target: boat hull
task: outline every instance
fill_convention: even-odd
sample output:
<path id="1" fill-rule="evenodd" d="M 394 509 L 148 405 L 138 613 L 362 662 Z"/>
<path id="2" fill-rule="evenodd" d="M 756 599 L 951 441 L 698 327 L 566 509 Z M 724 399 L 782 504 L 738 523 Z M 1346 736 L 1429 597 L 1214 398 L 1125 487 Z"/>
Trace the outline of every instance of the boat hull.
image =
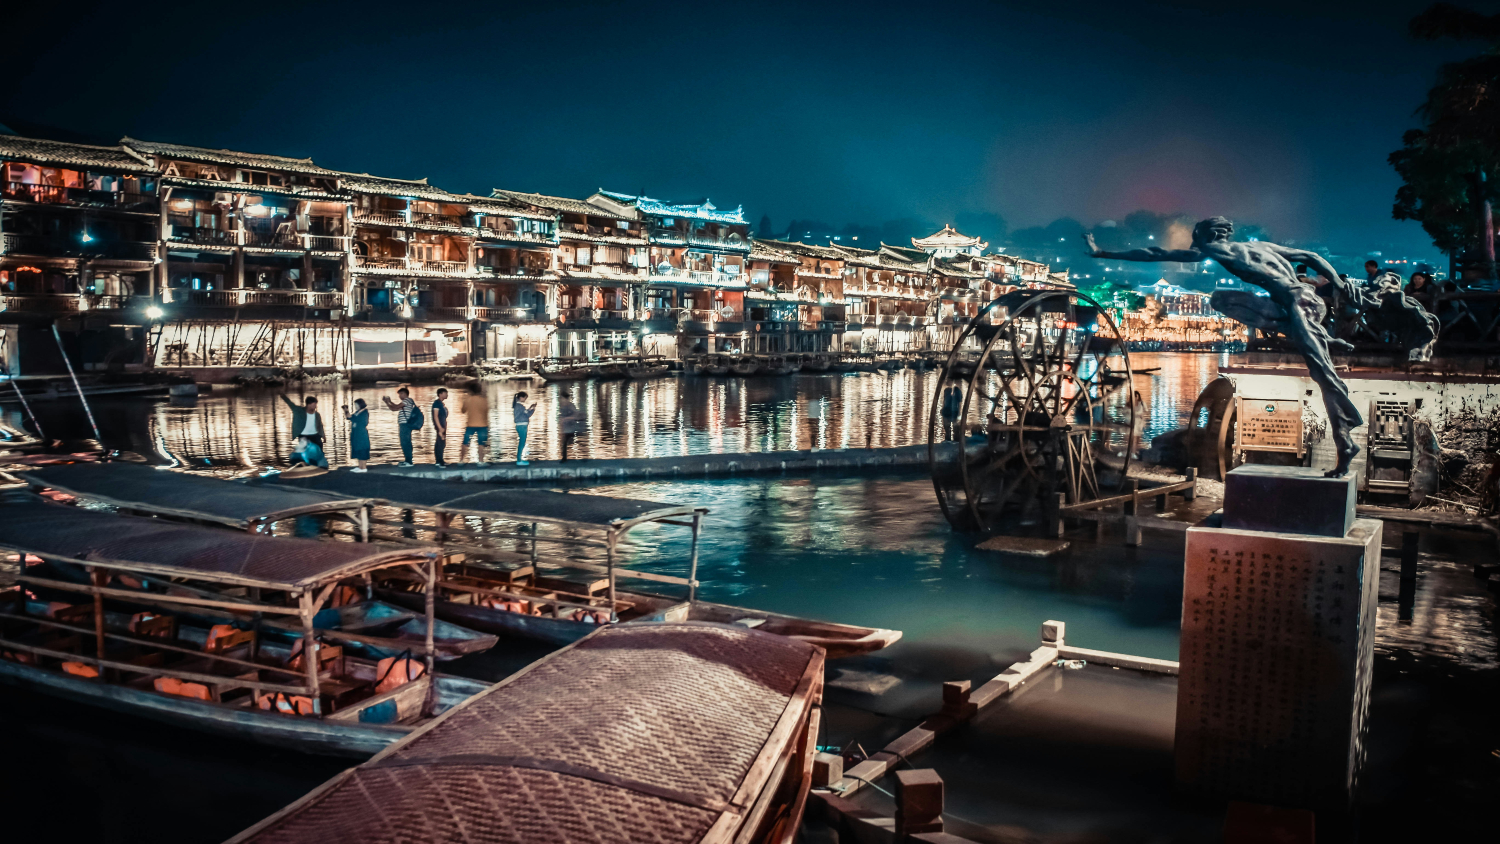
<path id="1" fill-rule="evenodd" d="M 829 660 L 872 653 L 898 641 L 903 634 L 899 631 L 843 625 L 701 601 L 690 604 L 641 593 L 619 591 L 617 597 L 643 605 L 656 605 L 658 609 L 624 623 L 651 623 L 685 621 L 714 621 L 724 623 L 737 623 L 748 619 L 759 620 L 758 629 L 810 642 L 824 648 Z M 435 611 L 439 617 L 471 629 L 516 636 L 559 645 L 571 644 L 599 628 L 593 623 L 531 615 L 469 604 L 438 601 Z M 415 606 L 426 601 L 422 594 L 377 589 L 377 593 L 385 600 L 401 605 Z"/>
<path id="2" fill-rule="evenodd" d="M 413 731 L 410 727 L 341 722 L 290 716 L 172 696 L 124 686 L 100 683 L 20 663 L 0 659 L 0 685 L 32 691 L 145 718 L 165 724 L 318 755 L 366 758 Z M 439 701 L 450 706 L 486 688 L 486 684 L 459 678 L 439 677 Z"/>
<path id="3" fill-rule="evenodd" d="M 588 379 L 592 374 L 589 369 L 580 367 L 574 368 L 553 369 L 545 367 L 541 367 L 535 371 L 546 381 L 576 381 Z"/>

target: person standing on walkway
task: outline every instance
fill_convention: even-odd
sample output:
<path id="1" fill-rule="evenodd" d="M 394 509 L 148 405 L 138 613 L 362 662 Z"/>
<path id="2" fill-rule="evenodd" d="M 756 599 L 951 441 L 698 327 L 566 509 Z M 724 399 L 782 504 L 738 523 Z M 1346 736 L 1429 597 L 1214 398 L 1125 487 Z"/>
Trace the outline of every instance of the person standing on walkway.
<path id="1" fill-rule="evenodd" d="M 370 441 L 368 432 L 369 414 L 366 402 L 362 399 L 355 399 L 355 410 L 351 413 L 347 404 L 341 408 L 350 424 L 349 438 L 351 457 L 358 465 L 350 471 L 356 473 L 368 472 L 366 463 L 370 457 Z"/>
<path id="2" fill-rule="evenodd" d="M 478 384 L 471 384 L 460 408 L 465 417 L 465 428 L 461 445 L 460 462 L 466 462 L 467 448 L 472 436 L 476 441 L 476 465 L 480 467 L 487 466 L 489 431 L 489 407 L 487 398 Z"/>
<path id="3" fill-rule="evenodd" d="M 562 393 L 559 402 L 559 422 L 562 435 L 561 454 L 561 461 L 567 461 L 569 447 L 576 441 L 578 434 L 584 430 L 583 414 L 572 400 L 566 393 Z"/>
<path id="4" fill-rule="evenodd" d="M 536 407 L 535 403 L 528 407 L 525 402 L 528 397 L 527 392 L 518 392 L 513 399 L 513 416 L 518 438 L 517 457 L 516 465 L 521 466 L 530 465 L 525 456 L 530 418 L 535 413 Z"/>
<path id="5" fill-rule="evenodd" d="M 296 438 L 296 447 L 292 457 L 307 464 L 327 468 L 328 464 L 323 449 L 325 434 L 321 417 L 317 410 L 317 398 L 309 396 L 305 397 L 302 407 L 292 403 L 284 393 L 279 396 L 293 412 L 293 431 Z"/>
<path id="6" fill-rule="evenodd" d="M 439 466 L 446 466 L 445 457 L 445 451 L 448 428 L 448 410 L 446 406 L 446 400 L 448 393 L 447 388 L 440 388 L 437 392 L 437 396 L 431 406 L 431 413 L 434 427 L 435 439 L 434 450 L 435 464 Z"/>
<path id="7" fill-rule="evenodd" d="M 398 413 L 398 430 L 400 443 L 404 458 L 400 466 L 410 466 L 413 462 L 412 432 L 420 426 L 420 412 L 406 387 L 401 387 L 397 393 L 400 402 L 392 402 L 389 397 L 381 396 L 387 408 Z"/>
<path id="8" fill-rule="evenodd" d="M 959 428 L 957 421 L 962 411 L 963 399 L 963 392 L 957 380 L 952 380 L 942 393 L 942 401 L 940 410 L 943 426 L 945 440 L 950 441 L 955 440 Z"/>

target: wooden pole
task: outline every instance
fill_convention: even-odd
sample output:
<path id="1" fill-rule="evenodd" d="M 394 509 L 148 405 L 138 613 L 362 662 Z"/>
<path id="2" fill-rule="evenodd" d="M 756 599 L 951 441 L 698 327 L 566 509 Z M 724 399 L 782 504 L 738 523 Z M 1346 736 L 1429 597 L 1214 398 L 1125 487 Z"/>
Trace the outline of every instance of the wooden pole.
<path id="1" fill-rule="evenodd" d="M 95 635 L 96 639 L 96 657 L 102 660 L 106 658 L 106 644 L 104 602 L 103 595 L 100 590 L 107 580 L 107 573 L 103 570 L 94 567 L 91 572 L 91 579 L 94 587 L 93 594 Z"/>
<path id="2" fill-rule="evenodd" d="M 690 554 L 689 593 L 688 598 L 690 604 L 695 602 L 698 583 L 696 575 L 698 565 L 699 543 L 702 513 L 695 510 L 693 517 L 691 549 Z"/>
<path id="3" fill-rule="evenodd" d="M 63 344 L 55 320 L 51 326 L 52 332 L 68 372 L 82 403 L 96 440 L 102 442 L 102 438 L 90 408 Z"/>
<path id="4" fill-rule="evenodd" d="M 39 438 L 45 439 L 45 435 L 39 422 L 35 417 L 28 403 L 19 388 L 18 383 L 13 379 L 9 379 L 12 385 L 19 401 L 23 409 L 35 428 Z"/>
<path id="5" fill-rule="evenodd" d="M 437 569 L 440 564 L 438 555 L 432 555 L 428 561 L 425 597 L 425 611 L 426 623 L 424 640 L 425 648 L 425 665 L 428 682 L 428 691 L 423 707 L 424 714 L 431 714 L 436 700 L 437 681 L 435 675 L 435 651 L 434 642 L 435 608 L 437 585 Z"/>
<path id="6" fill-rule="evenodd" d="M 322 716 L 321 708 L 319 674 L 319 663 L 316 638 L 313 621 L 315 615 L 314 598 L 311 590 L 298 595 L 299 607 L 303 630 L 303 649 L 302 653 L 308 690 L 312 699 L 313 714 Z"/>
<path id="7" fill-rule="evenodd" d="M 618 621 L 615 608 L 616 594 L 615 557 L 615 545 L 617 538 L 616 530 L 612 528 L 609 534 L 606 547 L 608 578 L 608 598 L 610 605 L 610 622 Z"/>

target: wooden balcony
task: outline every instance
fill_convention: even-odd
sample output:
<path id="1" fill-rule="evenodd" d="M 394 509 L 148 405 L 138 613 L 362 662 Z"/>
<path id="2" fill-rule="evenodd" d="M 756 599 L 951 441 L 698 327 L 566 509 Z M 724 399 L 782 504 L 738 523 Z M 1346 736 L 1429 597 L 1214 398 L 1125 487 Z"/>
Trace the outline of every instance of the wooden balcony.
<path id="1" fill-rule="evenodd" d="M 296 307 L 321 310 L 342 309 L 344 302 L 344 294 L 336 291 L 272 290 L 250 289 L 213 290 L 209 291 L 171 288 L 161 291 L 162 304 L 230 308 L 257 307 Z"/>
<path id="2" fill-rule="evenodd" d="M 76 258 L 83 257 L 106 258 L 131 261 L 152 261 L 157 255 L 155 242 L 117 241 L 94 239 L 84 242 L 81 233 L 75 237 L 65 237 L 8 233 L 0 237 L 0 247 L 5 254 Z"/>
<path id="3" fill-rule="evenodd" d="M 156 202 L 156 194 L 144 194 L 128 192 L 95 190 L 84 188 L 43 185 L 7 181 L 0 183 L 0 196 L 7 200 L 42 204 L 129 207 Z"/>
<path id="4" fill-rule="evenodd" d="M 111 295 L 4 293 L 0 295 L 0 311 L 44 314 L 49 313 L 56 314 L 101 311 L 120 311 L 130 307 L 135 297 Z"/>

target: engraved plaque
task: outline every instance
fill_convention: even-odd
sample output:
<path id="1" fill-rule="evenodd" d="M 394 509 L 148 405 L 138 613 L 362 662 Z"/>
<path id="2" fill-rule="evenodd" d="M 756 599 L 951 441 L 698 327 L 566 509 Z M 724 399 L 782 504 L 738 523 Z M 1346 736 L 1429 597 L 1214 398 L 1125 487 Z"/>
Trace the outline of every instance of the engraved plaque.
<path id="1" fill-rule="evenodd" d="M 1301 401 L 1295 400 L 1253 399 L 1239 396 L 1236 419 L 1237 447 L 1244 451 L 1286 452 L 1302 456 L 1304 452 L 1304 439 Z"/>
<path id="2" fill-rule="evenodd" d="M 1347 803 L 1360 765 L 1371 672 L 1382 522 L 1361 518 L 1344 538 L 1213 528 L 1188 530 L 1175 750 L 1178 783 L 1195 792 L 1284 806 L 1319 808 Z"/>

